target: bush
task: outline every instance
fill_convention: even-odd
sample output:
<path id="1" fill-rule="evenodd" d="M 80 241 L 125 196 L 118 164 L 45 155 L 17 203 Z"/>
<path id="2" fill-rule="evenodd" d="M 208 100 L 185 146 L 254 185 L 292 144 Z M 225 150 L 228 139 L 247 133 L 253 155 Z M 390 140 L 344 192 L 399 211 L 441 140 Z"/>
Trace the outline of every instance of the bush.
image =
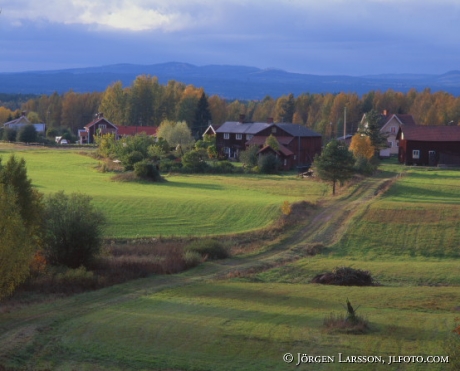
<path id="1" fill-rule="evenodd" d="M 198 240 L 194 241 L 184 248 L 185 253 L 192 252 L 199 253 L 202 257 L 206 257 L 210 259 L 224 259 L 230 256 L 227 250 L 220 242 L 213 239 L 208 239 L 206 240 Z"/>
<path id="2" fill-rule="evenodd" d="M 37 142 L 37 132 L 34 125 L 30 124 L 31 125 L 26 125 L 21 128 L 20 129 L 17 134 L 17 141 L 27 143 L 32 143 Z"/>
<path id="3" fill-rule="evenodd" d="M 264 155 L 259 157 L 258 162 L 258 167 L 260 172 L 264 174 L 270 174 L 278 172 L 279 168 L 280 168 L 281 164 L 280 160 L 274 155 L 272 154 L 267 154 L 269 155 Z"/>
<path id="4" fill-rule="evenodd" d="M 372 160 L 368 160 L 367 158 L 363 157 L 358 157 L 356 160 L 354 167 L 354 170 L 358 173 L 365 175 L 372 175 L 375 171 L 377 169 L 377 165 L 372 162 Z"/>
<path id="5" fill-rule="evenodd" d="M 203 173 L 207 171 L 209 167 L 205 160 L 208 158 L 206 150 L 201 149 L 196 150 L 192 150 L 186 153 L 182 157 L 182 163 L 185 171 L 200 173 Z"/>
<path id="6" fill-rule="evenodd" d="M 213 164 L 213 166 L 209 169 L 212 173 L 221 174 L 230 174 L 235 172 L 236 168 L 231 162 L 227 161 L 218 161 Z"/>
<path id="7" fill-rule="evenodd" d="M 143 160 L 144 158 L 143 154 L 141 152 L 137 151 L 133 151 L 129 153 L 122 159 L 122 163 L 126 171 L 130 171 L 134 170 L 134 164 Z"/>
<path id="8" fill-rule="evenodd" d="M 161 172 L 180 171 L 182 168 L 182 163 L 180 162 L 178 162 L 173 159 L 166 158 L 161 160 L 160 159 L 159 166 Z"/>
<path id="9" fill-rule="evenodd" d="M 50 195 L 45 199 L 44 224 L 45 231 L 44 248 L 46 259 L 50 264 L 57 265 L 63 265 L 73 268 L 77 268 L 81 266 L 87 266 L 94 258 L 99 253 L 102 242 L 102 234 L 105 223 L 105 219 L 104 215 L 93 207 L 90 197 L 80 194 L 65 195 L 63 191 Z"/>
<path id="10" fill-rule="evenodd" d="M 239 159 L 241 162 L 250 167 L 254 167 L 257 165 L 258 161 L 258 155 L 259 147 L 256 145 L 251 145 L 245 150 L 240 152 Z"/>
<path id="11" fill-rule="evenodd" d="M 162 180 L 160 174 L 155 165 L 147 160 L 143 160 L 134 164 L 134 171 L 137 176 L 143 179 L 145 179 L 154 181 L 158 181 Z"/>
<path id="12" fill-rule="evenodd" d="M 3 137 L 2 137 L 4 141 L 13 142 L 17 141 L 16 140 L 17 133 L 16 130 L 9 128 L 5 128 L 3 131 Z"/>

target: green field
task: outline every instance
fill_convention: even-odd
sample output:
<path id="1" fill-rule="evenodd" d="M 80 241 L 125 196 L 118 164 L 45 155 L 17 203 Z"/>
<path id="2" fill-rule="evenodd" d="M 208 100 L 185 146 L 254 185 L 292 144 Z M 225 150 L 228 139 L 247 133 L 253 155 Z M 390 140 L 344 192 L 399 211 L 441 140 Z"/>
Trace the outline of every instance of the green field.
<path id="1" fill-rule="evenodd" d="M 101 173 L 96 170 L 97 160 L 68 149 L 14 150 L 15 155 L 26 160 L 28 174 L 36 188 L 45 194 L 62 190 L 68 193 L 79 192 L 92 196 L 95 205 L 101 209 L 108 217 L 108 226 L 105 233 L 108 238 L 129 238 L 159 236 L 189 236 L 216 235 L 246 232 L 266 227 L 279 217 L 283 201 L 295 202 L 305 198 L 314 203 L 325 191 L 325 187 L 320 183 L 303 180 L 292 175 L 286 176 L 260 176 L 256 175 L 210 176 L 182 175 L 166 176 L 167 182 L 161 183 L 135 182 L 115 182 L 110 180 L 114 173 Z M 0 154 L 5 162 L 15 147 L 8 146 Z"/>
<path id="2" fill-rule="evenodd" d="M 275 218 L 284 199 L 319 201 L 319 206 L 305 223 L 257 252 L 220 261 L 208 262 L 182 274 L 166 276 L 154 276 L 96 291 L 34 304 L 0 305 L 0 364 L 22 370 L 202 370 L 388 370 L 393 371 L 408 370 L 439 371 L 448 369 L 446 364 L 416 363 L 388 364 L 388 356 L 454 356 L 446 346 L 456 317 L 460 316 L 459 214 L 460 202 L 460 172 L 453 170 L 432 170 L 386 165 L 380 174 L 357 183 L 333 198 L 325 194 L 325 185 L 288 176 L 178 176 L 161 185 L 110 182 L 110 175 L 96 172 L 91 158 L 68 152 L 20 152 L 26 158 L 30 175 L 39 189 L 46 193 L 61 189 L 89 193 L 104 210 L 117 213 L 118 229 L 125 231 L 135 211 L 127 205 L 138 197 L 162 210 L 163 219 L 156 222 L 166 228 L 166 217 L 178 218 L 182 209 L 190 209 L 187 229 L 200 233 L 231 233 L 263 227 Z M 380 285 L 371 287 L 341 287 L 310 284 L 311 277 L 338 266 L 348 266 L 369 271 Z M 322 322 L 330 313 L 343 314 L 347 297 L 370 324 L 370 332 L 360 335 L 326 332 Z M 227 226 L 210 226 L 209 232 L 200 230 L 207 214 L 219 207 Z M 347 356 L 380 356 L 386 363 L 338 363 L 338 353 Z M 313 356 L 334 356 L 335 362 L 297 365 L 297 353 Z M 320 241 L 325 244 L 324 250 L 316 256 L 306 256 L 304 249 L 307 244 Z M 259 225 L 251 223 L 255 209 L 268 215 L 257 215 L 266 220 Z M 294 363 L 283 362 L 284 353 L 294 354 Z M 390 181 L 392 185 L 384 193 L 381 188 Z M 137 206 L 148 212 L 141 200 Z M 244 223 L 238 224 L 240 218 L 246 218 Z M 155 230 L 155 225 L 145 231 Z"/>

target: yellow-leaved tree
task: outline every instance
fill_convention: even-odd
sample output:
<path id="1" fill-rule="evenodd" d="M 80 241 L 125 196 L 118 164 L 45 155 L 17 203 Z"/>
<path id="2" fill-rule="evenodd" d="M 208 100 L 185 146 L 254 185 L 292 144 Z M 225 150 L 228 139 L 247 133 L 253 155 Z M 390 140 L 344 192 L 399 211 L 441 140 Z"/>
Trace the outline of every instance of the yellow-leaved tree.
<path id="1" fill-rule="evenodd" d="M 34 245 L 22 219 L 20 209 L 16 201 L 17 198 L 13 189 L 11 186 L 5 186 L 0 183 L 0 209 L 2 213 L 0 220 L 0 299 L 11 294 L 17 286 L 25 280 L 29 274 L 29 264 L 32 258 L 34 249 Z"/>
<path id="2" fill-rule="evenodd" d="M 349 148 L 353 153 L 356 158 L 365 158 L 369 160 L 374 156 L 375 152 L 375 147 L 372 145 L 370 137 L 362 135 L 358 133 L 352 137 L 351 143 Z"/>

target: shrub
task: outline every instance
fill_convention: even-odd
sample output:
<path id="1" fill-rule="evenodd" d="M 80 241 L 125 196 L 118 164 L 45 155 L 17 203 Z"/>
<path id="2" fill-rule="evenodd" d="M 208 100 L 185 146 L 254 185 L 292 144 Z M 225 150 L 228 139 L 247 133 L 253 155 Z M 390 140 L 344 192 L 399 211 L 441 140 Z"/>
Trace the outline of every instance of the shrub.
<path id="1" fill-rule="evenodd" d="M 203 173 L 207 171 L 209 167 L 205 160 L 208 158 L 206 150 L 199 149 L 197 150 L 192 150 L 186 153 L 182 157 L 182 162 L 184 170 L 199 173 Z"/>
<path id="2" fill-rule="evenodd" d="M 371 175 L 376 171 L 377 167 L 372 161 L 364 157 L 358 157 L 356 160 L 354 167 L 354 170 L 358 173 L 365 175 Z"/>
<path id="3" fill-rule="evenodd" d="M 256 145 L 251 145 L 245 150 L 240 152 L 239 159 L 241 162 L 250 167 L 253 167 L 257 165 L 258 161 L 258 156 L 257 154 L 260 148 Z"/>
<path id="4" fill-rule="evenodd" d="M 274 155 L 272 154 L 267 154 L 269 155 L 264 155 L 259 157 L 258 162 L 258 167 L 260 172 L 264 174 L 270 174 L 278 172 L 279 168 L 280 168 L 281 164 L 280 160 Z"/>
<path id="5" fill-rule="evenodd" d="M 160 174 L 155 165 L 147 160 L 143 160 L 134 164 L 134 171 L 137 176 L 143 179 L 145 179 L 154 181 L 158 181 L 162 180 Z"/>
<path id="6" fill-rule="evenodd" d="M 44 224 L 45 231 L 44 246 L 44 250 L 46 259 L 50 264 L 57 265 L 64 265 L 72 268 L 76 268 L 82 266 L 87 266 L 99 252 L 102 242 L 102 233 L 105 222 L 105 218 L 103 214 L 94 208 L 91 202 L 91 197 L 80 194 L 65 195 L 63 191 L 50 195 L 45 199 Z"/>
<path id="7" fill-rule="evenodd" d="M 217 161 L 219 162 L 215 162 L 210 170 L 214 173 L 221 174 L 229 174 L 234 173 L 236 169 L 234 165 L 231 162 L 227 161 Z"/>
<path id="8" fill-rule="evenodd" d="M 178 162 L 173 159 L 166 158 L 161 160 L 160 159 L 159 165 L 160 171 L 163 172 L 176 171 L 180 171 L 182 167 L 182 163 L 180 162 Z"/>
<path id="9" fill-rule="evenodd" d="M 24 126 L 18 131 L 17 136 L 17 141 L 22 142 L 29 143 L 36 142 L 37 140 L 37 132 L 34 125 L 30 124 L 31 125 L 26 125 Z"/>
<path id="10" fill-rule="evenodd" d="M 203 263 L 203 258 L 201 254 L 195 251 L 186 251 L 184 255 L 184 259 L 187 266 L 188 267 L 193 267 L 198 266 L 202 261 Z"/>
<path id="11" fill-rule="evenodd" d="M 130 171 L 134 170 L 134 164 L 138 163 L 144 159 L 144 157 L 142 153 L 138 151 L 133 151 L 129 153 L 122 159 L 122 163 L 126 171 Z"/>
<path id="12" fill-rule="evenodd" d="M 184 248 L 185 253 L 192 252 L 199 253 L 202 257 L 206 257 L 210 259 L 224 259 L 230 256 L 227 250 L 220 242 L 213 239 L 204 239 L 202 240 L 198 240 L 194 241 Z"/>
<path id="13" fill-rule="evenodd" d="M 16 140 L 17 133 L 16 130 L 9 128 L 5 128 L 3 131 L 3 135 L 2 137 L 4 141 L 15 142 Z"/>

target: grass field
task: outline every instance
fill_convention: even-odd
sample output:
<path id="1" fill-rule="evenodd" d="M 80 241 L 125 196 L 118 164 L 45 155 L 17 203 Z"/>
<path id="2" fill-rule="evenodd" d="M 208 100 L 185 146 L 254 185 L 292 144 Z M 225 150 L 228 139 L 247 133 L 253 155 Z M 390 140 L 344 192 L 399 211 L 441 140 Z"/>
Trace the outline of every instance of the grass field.
<path id="1" fill-rule="evenodd" d="M 314 203 L 327 189 L 321 183 L 299 179 L 294 176 L 268 176 L 248 175 L 214 176 L 181 175 L 167 176 L 167 182 L 161 183 L 135 182 L 115 182 L 110 180 L 114 173 L 100 173 L 96 171 L 97 160 L 68 149 L 54 149 L 14 150 L 15 147 L 4 144 L 0 148 L 0 154 L 5 162 L 13 150 L 15 155 L 26 160 L 28 174 L 36 188 L 45 194 L 62 190 L 68 193 L 79 192 L 92 196 L 95 205 L 101 209 L 108 217 L 108 226 L 106 232 L 107 238 L 127 238 L 161 236 L 195 236 L 239 233 L 267 227 L 278 218 L 283 201 L 295 202 L 305 198 Z"/>
<path id="2" fill-rule="evenodd" d="M 63 189 L 91 194 L 100 206 L 118 215 L 117 228 L 124 230 L 135 212 L 127 204 L 139 197 L 162 211 L 164 218 L 171 213 L 179 215 L 183 208 L 198 209 L 187 218 L 189 230 L 200 231 L 208 213 L 222 206 L 228 228 L 247 230 L 238 218 L 246 218 L 246 224 L 251 223 L 251 215 L 265 211 L 266 225 L 274 218 L 282 201 L 306 198 L 315 201 L 321 199 L 320 206 L 308 224 L 257 252 L 220 261 L 206 263 L 179 275 L 150 277 L 92 292 L 30 305 L 0 306 L 0 364 L 20 370 L 166 370 L 171 371 L 258 370 L 386 370 L 395 371 L 408 370 L 439 371 L 448 369 L 446 364 L 410 363 L 388 364 L 388 356 L 453 356 L 445 347 L 456 318 L 460 316 L 459 214 L 459 171 L 414 169 L 390 164 L 373 180 L 353 187 L 334 198 L 325 195 L 325 187 L 315 182 L 309 183 L 289 177 L 228 176 L 177 176 L 162 185 L 114 183 L 109 180 L 110 175 L 93 171 L 94 159 L 69 152 L 60 155 L 46 151 L 41 154 L 21 152 L 27 160 L 34 183 L 45 193 Z M 347 266 L 370 271 L 381 286 L 365 287 L 341 287 L 310 284 L 311 277 L 338 266 Z M 344 314 L 347 297 L 370 324 L 370 332 L 360 335 L 326 332 L 322 320 L 331 313 Z M 283 261 L 311 241 L 322 238 L 331 242 L 319 255 Z M 348 356 L 381 356 L 386 363 L 338 363 L 338 353 Z M 334 356 L 335 362 L 296 365 L 298 353 L 313 356 Z M 379 187 L 387 178 L 402 173 L 386 192 L 373 198 L 374 188 L 358 196 L 365 187 Z M 293 364 L 282 362 L 285 353 L 294 354 Z M 52 156 L 62 159 L 68 166 L 51 163 Z M 68 176 L 56 178 L 56 166 Z M 340 235 L 330 233 L 340 221 Z M 251 272 L 246 269 L 263 265 L 267 268 Z M 202 203 L 210 204 L 209 210 L 199 208 Z M 153 190 L 162 189 L 160 197 Z M 252 223 L 248 229 L 261 227 Z M 266 262 L 280 262 L 273 267 Z M 236 269 L 244 274 L 234 275 Z"/>
<path id="3" fill-rule="evenodd" d="M 393 255 L 413 257 L 417 256 L 434 257 L 460 257 L 460 170 L 440 170 L 411 168 L 393 184 L 391 188 L 376 201 L 369 205 L 356 215 L 351 226 L 337 246 L 337 254 L 365 256 L 370 259 Z"/>

